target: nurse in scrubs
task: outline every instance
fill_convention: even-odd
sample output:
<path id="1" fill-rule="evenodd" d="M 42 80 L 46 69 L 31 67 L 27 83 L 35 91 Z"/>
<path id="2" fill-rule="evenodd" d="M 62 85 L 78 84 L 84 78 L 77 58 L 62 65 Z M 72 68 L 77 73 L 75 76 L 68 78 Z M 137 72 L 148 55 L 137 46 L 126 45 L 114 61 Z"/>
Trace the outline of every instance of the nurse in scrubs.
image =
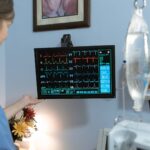
<path id="1" fill-rule="evenodd" d="M 33 98 L 30 96 L 23 96 L 22 98 L 15 103 L 3 109 L 0 105 L 0 150 L 16 150 L 15 146 L 14 145 L 12 137 L 9 126 L 8 122 L 8 118 L 9 119 L 19 111 L 23 108 L 27 106 L 32 105 L 39 103 L 39 101 L 38 100 Z M 14 18 L 14 11 L 13 4 L 13 0 L 0 0 L 0 44 L 2 44 L 4 42 L 8 35 L 8 30 L 12 23 Z"/>

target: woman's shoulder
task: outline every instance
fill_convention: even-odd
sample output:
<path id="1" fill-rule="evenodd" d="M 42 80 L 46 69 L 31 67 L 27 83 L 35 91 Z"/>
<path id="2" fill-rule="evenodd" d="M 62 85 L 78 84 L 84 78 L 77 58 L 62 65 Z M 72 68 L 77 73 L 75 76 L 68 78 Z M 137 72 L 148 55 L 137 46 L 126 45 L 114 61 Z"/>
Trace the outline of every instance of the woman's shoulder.
<path id="1" fill-rule="evenodd" d="M 0 105 L 0 115 L 1 121 L 6 122 L 8 121 L 4 110 Z"/>
<path id="2" fill-rule="evenodd" d="M 0 109 L 3 109 L 2 105 L 0 105 Z"/>
<path id="3" fill-rule="evenodd" d="M 0 112 L 4 112 L 4 111 L 1 105 L 0 106 Z"/>

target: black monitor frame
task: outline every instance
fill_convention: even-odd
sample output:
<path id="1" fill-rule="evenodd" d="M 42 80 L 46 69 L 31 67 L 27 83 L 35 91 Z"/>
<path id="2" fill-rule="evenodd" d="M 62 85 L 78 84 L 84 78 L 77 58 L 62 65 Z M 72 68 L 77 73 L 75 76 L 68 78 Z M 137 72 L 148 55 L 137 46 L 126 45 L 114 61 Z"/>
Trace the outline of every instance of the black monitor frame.
<path id="1" fill-rule="evenodd" d="M 115 98 L 116 96 L 115 78 L 115 46 L 113 45 L 98 45 L 94 46 L 87 46 L 69 47 L 58 47 L 40 48 L 34 48 L 35 62 L 36 75 L 37 89 L 37 94 L 39 99 L 56 99 L 73 98 Z M 56 53 L 63 52 L 67 55 L 71 52 L 81 51 L 83 50 L 90 51 L 97 50 L 95 51 L 104 50 L 110 50 L 111 52 L 111 67 L 110 65 L 111 71 L 111 93 L 107 93 L 89 94 L 66 94 L 62 95 L 56 94 L 41 94 L 41 86 L 42 80 L 40 77 L 41 73 L 40 72 L 42 68 L 41 68 L 40 56 L 45 57 L 41 55 L 46 55 L 50 57 L 51 54 L 52 56 L 52 53 Z M 99 75 L 99 72 L 98 73 Z"/>

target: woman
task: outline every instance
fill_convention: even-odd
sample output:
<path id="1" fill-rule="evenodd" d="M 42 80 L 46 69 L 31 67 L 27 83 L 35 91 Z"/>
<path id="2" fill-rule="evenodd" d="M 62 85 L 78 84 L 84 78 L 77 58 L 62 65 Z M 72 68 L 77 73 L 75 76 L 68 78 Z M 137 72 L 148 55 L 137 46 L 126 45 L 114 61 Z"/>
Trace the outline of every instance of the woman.
<path id="1" fill-rule="evenodd" d="M 5 108 L 4 111 L 0 106 L 0 150 L 16 150 L 15 146 L 14 146 L 12 137 L 9 126 L 7 118 L 8 119 L 9 119 L 14 115 L 20 110 L 25 107 L 29 105 L 31 105 L 39 103 L 39 101 L 38 100 L 33 98 L 29 96 L 25 96 L 18 100 L 17 102 L 10 106 Z M 8 34 L 8 30 L 13 21 L 14 17 L 14 11 L 13 4 L 13 0 L 0 0 L 0 44 L 2 44 L 5 40 L 6 39 Z"/>

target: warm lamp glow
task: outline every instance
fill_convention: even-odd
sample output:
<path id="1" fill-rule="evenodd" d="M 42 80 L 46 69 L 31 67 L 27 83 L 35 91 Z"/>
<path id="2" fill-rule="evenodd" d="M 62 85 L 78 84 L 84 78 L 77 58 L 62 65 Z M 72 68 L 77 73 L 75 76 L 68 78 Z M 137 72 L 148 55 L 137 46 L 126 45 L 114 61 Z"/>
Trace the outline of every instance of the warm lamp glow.
<path id="1" fill-rule="evenodd" d="M 60 123 L 58 121 L 57 117 L 54 115 L 50 114 L 50 112 L 38 112 L 36 116 L 37 126 L 38 131 L 34 132 L 30 138 L 29 137 L 30 145 L 30 149 L 28 150 L 51 150 L 49 149 L 55 150 L 59 149 L 60 145 L 58 141 L 58 133 L 60 129 Z"/>
<path id="2" fill-rule="evenodd" d="M 53 133 L 58 131 L 59 129 L 59 123 L 56 118 L 55 116 L 49 114 L 45 115 L 44 114 L 40 114 L 36 117 L 37 123 L 37 127 L 40 132 L 47 133 Z"/>
<path id="3" fill-rule="evenodd" d="M 55 150 L 59 149 L 59 144 L 57 138 L 53 136 L 54 137 L 52 137 L 41 132 L 37 131 L 30 139 L 30 149 L 28 150 L 51 150 L 49 149 Z"/>

